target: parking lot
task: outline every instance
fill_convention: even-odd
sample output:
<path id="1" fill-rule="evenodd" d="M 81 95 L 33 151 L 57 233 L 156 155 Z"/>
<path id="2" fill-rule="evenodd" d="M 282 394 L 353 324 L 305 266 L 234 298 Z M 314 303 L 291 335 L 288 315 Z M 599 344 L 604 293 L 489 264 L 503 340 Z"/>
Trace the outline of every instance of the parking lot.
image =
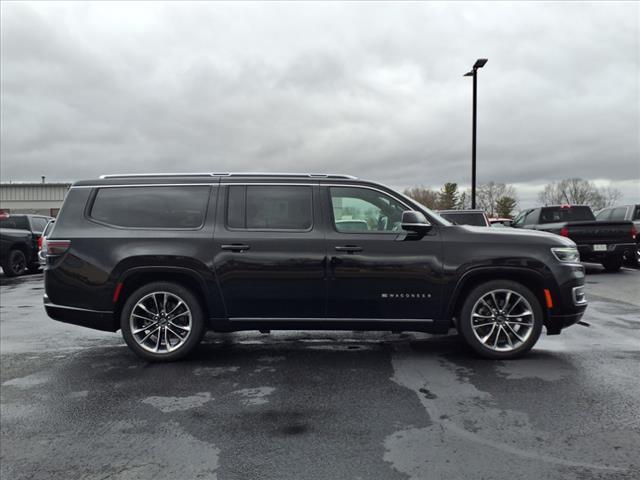
<path id="1" fill-rule="evenodd" d="M 47 318 L 42 307 L 42 273 L 13 279 L 1 276 L 1 475 L 3 479 L 180 479 L 209 478 L 232 479 L 396 479 L 521 479 L 631 479 L 640 477 L 640 384 L 638 380 L 640 355 L 640 271 L 626 269 L 609 275 L 596 265 L 588 267 L 587 285 L 590 304 L 582 324 L 572 327 L 559 336 L 544 337 L 525 359 L 505 362 L 482 360 L 471 353 L 456 336 L 440 337 L 412 333 L 300 332 L 209 334 L 194 356 L 173 364 L 151 364 L 141 361 L 127 349 L 120 336 L 58 323 Z"/>

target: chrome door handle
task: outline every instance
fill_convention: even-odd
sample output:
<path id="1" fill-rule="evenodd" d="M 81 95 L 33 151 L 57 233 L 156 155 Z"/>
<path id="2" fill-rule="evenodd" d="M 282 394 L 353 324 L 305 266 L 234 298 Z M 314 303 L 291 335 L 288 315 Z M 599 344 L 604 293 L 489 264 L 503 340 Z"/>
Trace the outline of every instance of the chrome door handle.
<path id="1" fill-rule="evenodd" d="M 337 246 L 336 245 L 335 250 L 341 252 L 347 252 L 349 253 L 360 252 L 363 250 L 362 247 L 353 245 L 348 245 L 346 246 Z"/>
<path id="2" fill-rule="evenodd" d="M 250 249 L 250 245 L 242 244 L 223 244 L 220 249 L 236 252 L 242 252 Z"/>

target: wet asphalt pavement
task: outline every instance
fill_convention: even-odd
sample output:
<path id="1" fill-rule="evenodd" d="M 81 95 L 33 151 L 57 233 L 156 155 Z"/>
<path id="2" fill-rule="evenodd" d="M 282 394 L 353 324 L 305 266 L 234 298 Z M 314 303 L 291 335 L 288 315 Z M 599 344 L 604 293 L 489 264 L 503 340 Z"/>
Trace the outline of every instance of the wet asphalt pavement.
<path id="1" fill-rule="evenodd" d="M 2 479 L 331 479 L 640 479 L 640 271 L 625 269 L 617 274 L 604 273 L 599 266 L 591 266 L 587 276 L 590 305 L 584 319 L 590 326 L 573 326 L 558 336 L 544 337 L 526 358 L 510 362 L 481 360 L 473 355 L 456 337 L 437 337 L 421 334 L 307 332 L 210 334 L 194 356 L 174 364 L 148 364 L 136 358 L 124 345 L 120 335 L 93 331 L 48 320 L 42 307 L 42 274 L 10 279 L 0 275 L 1 430 L 0 475 Z"/>

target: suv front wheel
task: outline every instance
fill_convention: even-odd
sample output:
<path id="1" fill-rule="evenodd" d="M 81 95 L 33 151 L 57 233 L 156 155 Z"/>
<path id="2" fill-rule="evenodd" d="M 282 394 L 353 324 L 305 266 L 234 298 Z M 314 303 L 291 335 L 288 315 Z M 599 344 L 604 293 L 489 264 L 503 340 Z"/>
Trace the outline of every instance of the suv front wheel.
<path id="1" fill-rule="evenodd" d="M 465 299 L 458 324 L 458 329 L 465 340 L 476 352 L 485 357 L 493 359 L 507 359 L 519 357 L 529 351 L 537 341 L 541 333 L 543 324 L 543 312 L 539 301 L 531 291 L 521 284 L 508 280 L 498 280 L 485 283 L 474 288 Z"/>
<path id="2" fill-rule="evenodd" d="M 125 342 L 141 358 L 153 361 L 170 361 L 179 359 L 190 353 L 200 342 L 205 332 L 205 320 L 202 307 L 194 294 L 188 289 L 179 284 L 168 282 L 154 282 L 141 287 L 128 297 L 121 314 L 121 329 Z"/>

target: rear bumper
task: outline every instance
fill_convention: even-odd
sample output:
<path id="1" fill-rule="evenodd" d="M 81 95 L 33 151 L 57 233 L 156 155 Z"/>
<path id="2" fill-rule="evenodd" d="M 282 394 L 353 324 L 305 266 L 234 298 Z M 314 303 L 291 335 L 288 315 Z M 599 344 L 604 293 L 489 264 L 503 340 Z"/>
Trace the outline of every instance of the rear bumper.
<path id="1" fill-rule="evenodd" d="M 607 244 L 607 251 L 594 251 L 594 245 L 588 244 L 579 244 L 578 248 L 581 260 L 597 260 L 616 255 L 622 256 L 628 251 L 635 251 L 636 247 L 636 243 Z"/>
<path id="2" fill-rule="evenodd" d="M 46 312 L 49 317 L 55 320 L 62 322 L 98 330 L 114 332 L 118 330 L 118 325 L 114 318 L 113 311 L 98 311 L 60 305 L 55 304 L 50 301 L 47 295 L 44 295 L 43 301 Z"/>

